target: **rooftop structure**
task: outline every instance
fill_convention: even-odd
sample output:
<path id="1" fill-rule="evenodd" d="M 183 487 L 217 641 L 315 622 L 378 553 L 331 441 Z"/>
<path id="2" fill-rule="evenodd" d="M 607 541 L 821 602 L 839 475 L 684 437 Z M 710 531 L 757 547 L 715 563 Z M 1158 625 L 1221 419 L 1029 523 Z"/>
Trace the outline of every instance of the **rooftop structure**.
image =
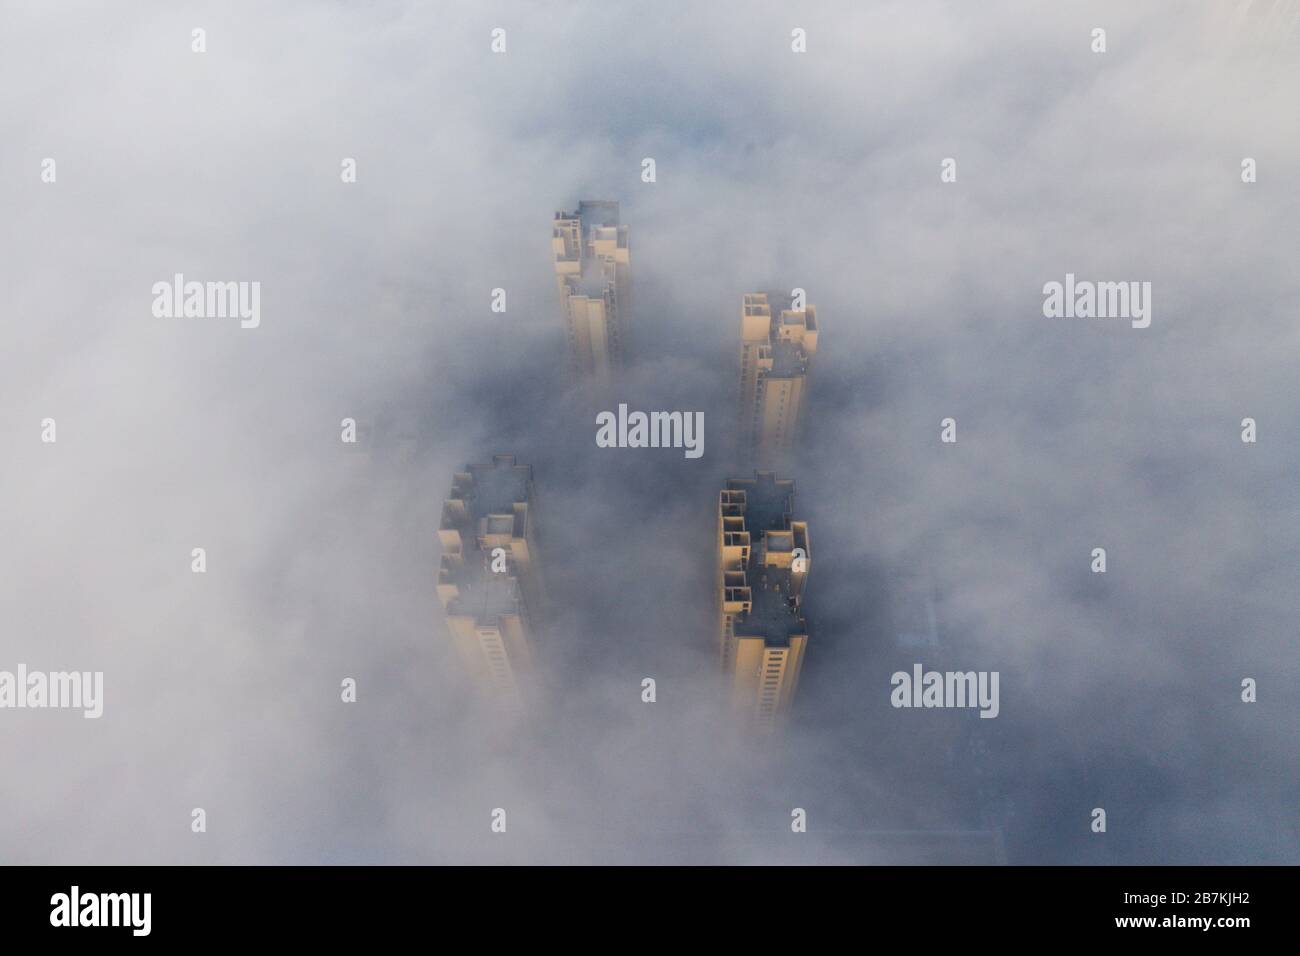
<path id="1" fill-rule="evenodd" d="M 791 297 L 768 293 L 750 293 L 743 296 L 740 363 L 739 442 L 742 459 L 763 468 L 784 464 L 798 437 L 806 406 L 809 374 L 818 343 L 819 329 L 815 305 L 806 304 L 800 309 L 794 309 Z"/>
<path id="2" fill-rule="evenodd" d="M 758 472 L 754 478 L 729 479 L 720 494 L 718 518 L 718 583 L 720 599 L 720 656 L 732 707 L 754 721 L 760 730 L 771 731 L 790 705 L 801 669 L 809 630 L 801 608 L 812 556 L 806 522 L 793 519 L 794 481 L 777 479 L 772 472 Z"/>
<path id="3" fill-rule="evenodd" d="M 622 366 L 630 316 L 630 255 L 627 226 L 620 224 L 618 203 L 609 201 L 581 201 L 577 212 L 556 212 L 552 240 L 555 272 L 563 310 L 573 367 L 582 374 L 605 379 Z"/>
<path id="4" fill-rule="evenodd" d="M 453 640 L 469 670 L 492 695 L 518 705 L 521 675 L 529 669 L 533 626 L 543 612 L 544 595 L 536 560 L 536 532 L 534 525 L 532 466 L 518 465 L 512 455 L 497 455 L 490 463 L 468 466 L 466 471 L 454 475 L 450 497 L 444 501 L 439 531 L 442 548 L 437 588 Z"/>

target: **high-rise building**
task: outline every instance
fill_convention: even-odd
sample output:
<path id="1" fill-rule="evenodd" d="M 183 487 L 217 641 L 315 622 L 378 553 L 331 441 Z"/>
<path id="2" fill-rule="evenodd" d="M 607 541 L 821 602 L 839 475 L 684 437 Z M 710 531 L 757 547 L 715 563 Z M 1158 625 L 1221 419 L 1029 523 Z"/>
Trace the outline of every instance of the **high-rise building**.
<path id="1" fill-rule="evenodd" d="M 797 439 L 807 400 L 809 372 L 817 346 L 818 326 L 815 306 L 809 304 L 800 310 L 793 310 L 789 297 L 783 297 L 781 310 L 774 317 L 768 293 L 750 293 L 743 296 L 741 335 L 739 437 L 741 459 L 761 468 L 780 466 Z"/>
<path id="2" fill-rule="evenodd" d="M 517 464 L 513 455 L 497 455 L 489 463 L 470 466 L 454 476 L 450 497 L 444 501 L 439 531 L 442 550 L 437 588 L 452 639 L 471 674 L 489 694 L 517 707 L 520 702 L 521 680 L 531 664 L 533 629 L 544 610 L 544 594 L 537 558 L 532 466 Z"/>
<path id="3" fill-rule="evenodd" d="M 778 480 L 772 472 L 759 472 L 752 478 L 728 479 L 720 495 L 718 518 L 718 583 L 720 602 L 720 654 L 732 707 L 754 721 L 760 730 L 771 731 L 782 714 L 788 710 L 798 682 L 808 638 L 808 627 L 801 608 L 811 560 L 807 522 L 793 520 L 794 480 Z"/>
<path id="4" fill-rule="evenodd" d="M 627 226 L 619 224 L 618 202 L 602 201 L 581 201 L 576 213 L 556 212 L 553 227 L 554 264 L 573 364 L 576 370 L 596 378 L 605 378 L 622 366 L 630 318 L 630 262 Z"/>

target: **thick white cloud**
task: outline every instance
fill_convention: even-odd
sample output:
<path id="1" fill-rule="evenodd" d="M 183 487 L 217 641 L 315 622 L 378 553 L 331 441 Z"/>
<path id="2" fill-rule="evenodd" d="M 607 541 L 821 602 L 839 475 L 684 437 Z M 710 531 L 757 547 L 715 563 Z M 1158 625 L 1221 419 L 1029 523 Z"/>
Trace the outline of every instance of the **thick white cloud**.
<path id="1" fill-rule="evenodd" d="M 790 806 L 807 806 L 824 860 L 955 859 L 1001 853 L 1014 862 L 1296 862 L 1294 531 L 1297 196 L 1294 63 L 1248 20 L 1176 4 L 710 4 L 441 7 L 168 4 L 142 11 L 10 5 L 0 100 L 0 272 L 6 292 L 0 360 L 0 666 L 106 671 L 106 715 L 0 711 L 0 858 L 13 862 L 781 859 Z M 727 456 L 737 303 L 745 290 L 804 286 L 824 323 L 809 447 L 793 476 L 813 527 L 812 646 L 793 727 L 781 743 L 756 750 L 733 739 L 716 716 L 711 607 L 712 508 Z M 552 700 L 524 735 L 507 736 L 475 702 L 448 648 L 433 587 L 439 507 L 455 469 L 503 450 L 535 464 L 551 574 L 566 605 L 542 649 Z M 569 389 L 548 254 L 548 218 L 582 198 L 617 198 L 632 232 L 640 363 L 620 396 L 634 406 L 706 410 L 706 457 L 595 449 L 588 399 Z M 916 658 L 898 647 L 891 612 L 897 571 L 920 572 L 940 593 L 941 664 L 1002 671 L 1000 718 L 891 710 L 888 675 Z M 151 284 L 173 275 L 262 282 L 262 327 L 151 316 Z M 1041 287 L 1065 275 L 1154 283 L 1153 325 L 1043 318 Z M 387 413 L 414 437 L 414 454 L 368 457 L 339 451 L 338 420 Z M 487 812 L 510 809 L 511 844 L 490 841 Z M 931 839 L 898 831 L 990 830 L 1001 838 Z M 1092 806 L 1107 806 L 1112 830 L 1101 840 L 1086 829 Z M 660 705 L 639 703 L 641 677 L 659 677 Z M 1090 549 L 1109 549 L 1105 578 L 1086 572 Z M 338 703 L 342 677 L 359 679 L 359 703 Z M 958 445 L 937 443 L 945 416 L 959 420 Z M 1245 676 L 1260 680 L 1259 704 L 1238 701 Z M 209 833 L 188 832 L 193 806 L 209 811 Z M 495 286 L 510 291 L 506 316 L 487 310 Z M 339 183 L 342 157 L 357 158 L 359 183 Z M 789 52 L 792 27 L 808 29 L 809 53 Z M 508 54 L 488 52 L 494 26 L 508 29 Z M 39 443 L 43 417 L 58 419 L 58 444 Z M 957 158 L 958 183 L 939 183 L 939 161 Z M 1088 50 L 1093 26 L 1109 30 L 1106 55 Z M 1258 444 L 1237 439 L 1245 416 L 1259 420 Z M 639 182 L 641 157 L 657 159 L 658 183 Z M 1240 183 L 1242 157 L 1258 159 L 1259 182 Z M 208 574 L 188 570 L 195 546 L 208 549 Z M 191 28 L 207 29 L 207 53 L 190 53 Z M 58 161 L 57 184 L 39 182 L 45 156 Z"/>

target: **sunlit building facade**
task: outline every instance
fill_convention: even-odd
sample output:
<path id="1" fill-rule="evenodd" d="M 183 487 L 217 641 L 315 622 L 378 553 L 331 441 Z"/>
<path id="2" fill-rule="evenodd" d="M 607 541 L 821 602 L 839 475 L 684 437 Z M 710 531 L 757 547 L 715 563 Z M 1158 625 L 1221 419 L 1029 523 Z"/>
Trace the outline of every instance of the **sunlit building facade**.
<path id="1" fill-rule="evenodd" d="M 769 293 L 750 293 L 743 296 L 741 321 L 740 398 L 738 431 L 741 459 L 761 469 L 784 465 L 798 437 L 806 410 L 810 371 L 817 347 L 819 329 L 815 305 L 806 304 L 800 309 L 792 309 L 790 297 L 783 297 L 780 306 L 769 300 L 775 296 Z"/>
<path id="2" fill-rule="evenodd" d="M 720 604 L 719 638 L 720 656 L 731 707 L 763 732 L 773 731 L 789 708 L 799 680 L 809 634 L 802 606 L 812 557 L 807 523 L 794 519 L 794 481 L 777 479 L 773 472 L 759 472 L 752 478 L 728 479 L 720 495 L 718 517 L 718 585 Z"/>
<path id="3" fill-rule="evenodd" d="M 553 224 L 553 259 L 573 368 L 583 375 L 597 379 L 608 379 L 621 368 L 625 357 L 631 312 L 630 289 L 630 254 L 627 226 L 619 224 L 619 207 L 615 201 L 581 201 L 576 212 L 556 212 Z"/>
<path id="4" fill-rule="evenodd" d="M 451 637 L 470 675 L 488 695 L 514 708 L 522 702 L 523 685 L 531 664 L 534 629 L 544 610 L 544 594 L 537 558 L 533 478 L 531 466 L 517 464 L 512 455 L 498 455 L 489 463 L 470 466 L 454 476 L 451 493 L 443 505 L 439 534 L 442 550 L 437 587 Z"/>

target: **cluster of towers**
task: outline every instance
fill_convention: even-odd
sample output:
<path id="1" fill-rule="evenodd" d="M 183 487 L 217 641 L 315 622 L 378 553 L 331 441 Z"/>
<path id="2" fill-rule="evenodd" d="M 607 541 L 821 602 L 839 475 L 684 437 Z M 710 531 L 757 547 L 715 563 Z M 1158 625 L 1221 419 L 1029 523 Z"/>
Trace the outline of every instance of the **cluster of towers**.
<path id="1" fill-rule="evenodd" d="M 794 515 L 794 480 L 777 478 L 775 469 L 785 463 L 798 438 L 818 336 L 817 311 L 797 288 L 792 294 L 750 293 L 742 301 L 737 455 L 753 476 L 726 479 L 718 503 L 716 573 L 719 654 L 730 706 L 761 732 L 774 730 L 793 700 L 810 634 L 802 607 L 812 556 L 807 523 Z M 538 556 L 533 469 L 504 454 L 454 475 L 450 497 L 444 503 L 439 532 L 442 549 L 438 588 L 451 636 L 469 672 L 488 694 L 516 711 L 524 704 L 534 631 L 547 614 Z M 552 233 L 553 261 L 573 370 L 582 379 L 609 383 L 626 361 L 631 313 L 629 228 L 619 223 L 618 203 L 582 201 L 576 212 L 556 212 Z"/>

